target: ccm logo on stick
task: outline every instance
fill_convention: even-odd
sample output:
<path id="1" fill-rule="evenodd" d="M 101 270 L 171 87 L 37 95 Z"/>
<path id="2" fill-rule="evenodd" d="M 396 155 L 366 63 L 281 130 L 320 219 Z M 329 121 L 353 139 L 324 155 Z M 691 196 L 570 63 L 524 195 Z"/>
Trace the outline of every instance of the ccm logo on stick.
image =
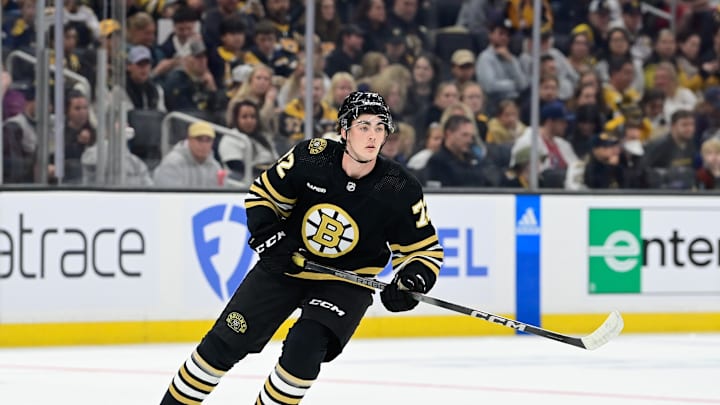
<path id="1" fill-rule="evenodd" d="M 523 323 L 515 322 L 509 319 L 499 317 L 479 311 L 472 311 L 470 315 L 479 318 L 484 319 L 492 323 L 500 324 L 517 330 L 524 331 L 526 326 Z"/>
<path id="2" fill-rule="evenodd" d="M 312 299 L 309 301 L 309 305 L 318 306 L 322 308 L 328 309 L 333 312 L 334 312 L 340 317 L 344 316 L 345 312 L 335 305 L 329 302 L 323 300 L 317 299 Z"/>

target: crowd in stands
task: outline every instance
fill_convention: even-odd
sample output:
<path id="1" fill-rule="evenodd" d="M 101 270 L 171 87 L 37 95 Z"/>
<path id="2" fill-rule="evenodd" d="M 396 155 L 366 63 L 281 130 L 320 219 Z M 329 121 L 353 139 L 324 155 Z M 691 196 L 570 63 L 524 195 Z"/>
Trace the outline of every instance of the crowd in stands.
<path id="1" fill-rule="evenodd" d="M 255 177 L 304 138 L 306 77 L 305 2 L 315 1 L 312 71 L 313 136 L 338 140 L 336 132 L 337 109 L 346 95 L 355 90 L 378 92 L 386 99 L 398 128 L 380 152 L 408 168 L 428 187 L 529 187 L 532 135 L 531 77 L 535 68 L 539 73 L 538 171 L 540 187 L 574 190 L 627 188 L 632 189 L 710 190 L 720 181 L 720 8 L 714 0 L 680 0 L 671 8 L 671 0 L 541 0 L 540 59 L 532 58 L 533 0 L 158 0 L 129 0 L 125 42 L 117 40 L 123 29 L 117 20 L 106 18 L 105 2 L 65 0 L 64 68 L 83 76 L 96 87 L 98 49 L 106 48 L 110 57 L 123 55 L 127 72 L 115 72 L 116 64 L 108 63 L 108 76 L 125 74 L 125 104 L 128 114 L 123 162 L 126 185 L 187 188 L 244 187 L 248 169 Z M 39 168 L 34 73 L 25 67 L 3 77 L 3 182 L 7 183 L 36 183 L 39 171 L 47 170 L 51 180 L 56 172 L 53 155 L 47 168 Z M 64 164 L 63 184 L 95 184 L 98 153 L 97 120 L 93 113 L 93 96 L 69 84 L 65 97 Z M 35 55 L 35 0 L 9 0 L 3 3 L 3 56 L 18 50 Z M 172 143 L 163 157 L 158 130 L 164 116 L 177 111 L 198 118 L 194 124 L 173 127 Z M 661 16 L 675 10 L 673 22 Z M 52 28 L 47 46 L 52 49 Z"/>

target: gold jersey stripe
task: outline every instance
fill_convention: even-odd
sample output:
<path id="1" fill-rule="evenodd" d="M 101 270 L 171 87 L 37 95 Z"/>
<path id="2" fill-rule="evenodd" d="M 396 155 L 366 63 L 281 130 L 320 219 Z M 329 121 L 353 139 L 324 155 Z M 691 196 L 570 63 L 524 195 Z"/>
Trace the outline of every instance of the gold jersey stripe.
<path id="1" fill-rule="evenodd" d="M 305 380 L 294 376 L 282 368 L 278 362 L 275 369 L 276 373 L 286 382 L 291 385 L 293 385 L 299 388 L 309 388 L 313 384 L 314 380 Z"/>
<path id="2" fill-rule="evenodd" d="M 208 385 L 199 380 L 190 374 L 185 365 L 183 364 L 179 371 L 181 377 L 183 381 L 187 383 L 191 387 L 203 392 L 204 393 L 209 394 L 214 388 L 214 386 Z"/>
<path id="3" fill-rule="evenodd" d="M 444 251 L 430 251 L 424 250 L 422 251 L 418 251 L 414 252 L 409 255 L 403 256 L 398 257 L 392 260 L 393 267 L 397 266 L 401 263 L 414 257 L 421 256 L 440 259 L 442 260 L 444 256 Z"/>
<path id="4" fill-rule="evenodd" d="M 424 240 L 405 246 L 398 244 L 391 244 L 389 248 L 393 251 L 397 251 L 405 253 L 415 251 L 432 244 L 436 244 L 438 241 L 437 235 L 432 235 Z"/>
<path id="5" fill-rule="evenodd" d="M 226 372 L 215 368 L 207 363 L 199 354 L 196 349 L 191 356 L 194 361 L 205 371 L 209 374 L 213 375 L 219 378 L 223 376 Z"/>
<path id="6" fill-rule="evenodd" d="M 302 398 L 293 398 L 282 393 L 277 391 L 271 384 L 268 378 L 265 383 L 264 387 L 268 395 L 274 400 L 281 403 L 285 404 L 294 405 L 299 403 Z"/>
<path id="7" fill-rule="evenodd" d="M 182 404 L 187 405 L 198 405 L 202 403 L 199 401 L 193 400 L 186 397 L 177 391 L 173 385 L 171 384 L 169 387 L 169 391 L 172 397 L 176 400 Z"/>
<path id="8" fill-rule="evenodd" d="M 436 276 L 439 275 L 440 268 L 436 264 L 421 257 L 415 257 L 411 259 L 410 258 L 409 262 L 414 261 L 419 261 L 422 263 L 432 271 L 434 272 Z"/>
<path id="9" fill-rule="evenodd" d="M 274 199 L 282 203 L 294 205 L 298 199 L 292 199 L 284 196 L 278 192 L 277 192 L 268 179 L 267 172 L 263 172 L 261 176 L 261 180 L 264 186 Z"/>

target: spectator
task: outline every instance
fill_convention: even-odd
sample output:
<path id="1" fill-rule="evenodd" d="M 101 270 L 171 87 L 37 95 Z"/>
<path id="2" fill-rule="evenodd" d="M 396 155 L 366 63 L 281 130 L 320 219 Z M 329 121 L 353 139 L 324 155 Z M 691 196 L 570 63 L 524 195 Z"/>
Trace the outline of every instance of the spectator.
<path id="1" fill-rule="evenodd" d="M 3 147 L 3 183 L 34 183 L 37 146 L 36 120 L 35 113 L 35 88 L 28 88 L 23 90 L 25 103 L 22 113 L 7 119 L 3 125 L 3 133 L 2 137 Z"/>
<path id="2" fill-rule="evenodd" d="M 623 128 L 627 125 L 633 123 L 641 128 L 641 138 L 643 142 L 648 140 L 653 131 L 652 124 L 648 118 L 644 114 L 642 108 L 637 104 L 624 104 L 617 115 L 612 119 L 605 122 L 604 128 L 606 132 L 613 133 L 623 133 Z"/>
<path id="3" fill-rule="evenodd" d="M 479 137 L 484 142 L 486 141 L 488 129 L 488 118 L 484 113 L 484 108 L 485 98 L 484 93 L 481 87 L 477 82 L 470 81 L 460 88 L 460 100 L 470 108 L 474 115 Z"/>
<path id="4" fill-rule="evenodd" d="M 387 58 L 383 53 L 371 51 L 364 54 L 361 60 L 361 73 L 358 79 L 359 83 L 369 84 L 373 79 L 375 77 L 382 72 L 385 68 L 389 66 L 389 62 Z"/>
<path id="5" fill-rule="evenodd" d="M 540 121 L 538 150 L 547 155 L 548 158 L 542 167 L 543 171 L 550 170 L 563 173 L 569 166 L 578 160 L 571 145 L 564 138 L 567 128 L 567 111 L 561 102 L 555 102 L 544 105 L 540 112 Z M 520 149 L 531 144 L 532 128 L 527 128 L 521 136 L 515 142 L 512 149 L 511 161 L 510 166 L 514 165 L 517 152 Z M 564 175 L 560 176 L 564 179 Z"/>
<path id="6" fill-rule="evenodd" d="M 656 68 L 653 76 L 654 82 L 652 87 L 661 91 L 665 94 L 665 98 L 663 110 L 665 117 L 668 122 L 674 112 L 682 109 L 687 110 L 693 110 L 697 103 L 697 98 L 693 92 L 686 88 L 681 86 L 678 82 L 677 70 L 674 65 L 668 62 L 661 62 Z"/>
<path id="7" fill-rule="evenodd" d="M 215 131 L 209 123 L 202 121 L 198 121 L 188 126 L 187 139 L 177 143 L 173 148 L 162 160 L 159 166 L 155 169 L 154 176 L 155 185 L 159 187 L 192 188 L 214 188 L 219 186 L 218 173 L 222 168 L 212 155 L 212 147 L 215 136 Z"/>
<path id="8" fill-rule="evenodd" d="M 122 185 L 127 186 L 152 186 L 153 182 L 147 165 L 137 156 L 132 153 L 128 147 L 128 142 L 134 135 L 134 130 L 128 126 L 124 132 L 125 139 L 121 144 L 122 167 L 123 172 L 122 179 Z M 85 185 L 99 185 L 104 183 L 104 179 L 98 178 L 97 168 L 99 143 L 96 143 L 86 148 L 81 157 L 82 169 L 82 183 Z M 108 141 L 106 140 L 103 144 L 105 156 L 109 156 L 108 151 Z"/>
<path id="9" fill-rule="evenodd" d="M 579 77 L 584 72 L 593 68 L 596 62 L 590 51 L 591 45 L 588 32 L 578 32 L 570 36 L 567 60 L 573 70 L 574 75 Z"/>
<path id="10" fill-rule="evenodd" d="M 677 64 L 676 60 L 677 54 L 677 42 L 674 33 L 668 29 L 663 29 L 657 34 L 657 38 L 654 47 L 653 51 L 650 56 L 645 62 L 644 67 L 644 78 L 645 86 L 649 88 L 654 86 L 654 76 L 655 70 L 660 63 L 667 62 L 673 65 Z"/>
<path id="11" fill-rule="evenodd" d="M 371 52 L 379 52 L 381 53 L 385 51 L 385 42 L 391 35 L 391 30 L 387 22 L 387 12 L 384 0 L 361 0 L 355 9 L 355 22 L 364 33 L 363 49 L 364 53 Z"/>
<path id="12" fill-rule="evenodd" d="M 385 158 L 399 163 L 403 166 L 405 166 L 410 155 L 415 142 L 415 133 L 412 127 L 405 123 L 398 123 L 398 131 L 389 135 L 382 147 L 380 154 Z"/>
<path id="13" fill-rule="evenodd" d="M 181 62 L 180 58 L 166 58 L 160 50 L 156 43 L 156 23 L 152 16 L 145 12 L 138 12 L 127 19 L 127 49 L 137 45 L 142 45 L 150 49 L 152 56 L 152 71 L 151 76 L 161 81 L 168 72 L 180 66 Z M 115 32 L 119 33 L 119 23 Z M 111 21 L 109 28 L 114 28 Z M 115 49 L 117 53 L 121 49 Z"/>
<path id="14" fill-rule="evenodd" d="M 476 58 L 472 51 L 465 49 L 458 49 L 451 55 L 451 75 L 457 87 L 460 88 L 466 83 L 473 80 L 475 74 L 474 69 Z"/>
<path id="15" fill-rule="evenodd" d="M 665 94 L 661 89 L 649 89 L 644 95 L 640 104 L 643 115 L 651 122 L 651 132 L 645 140 L 652 140 L 665 135 L 670 131 L 670 120 L 666 116 L 664 112 Z"/>
<path id="16" fill-rule="evenodd" d="M 568 138 L 575 154 L 579 159 L 583 160 L 591 152 L 591 142 L 603 129 L 603 121 L 601 116 L 594 105 L 584 105 L 577 108 L 574 115 L 575 116 L 573 128 Z"/>
<path id="17" fill-rule="evenodd" d="M 393 32 L 385 43 L 384 53 L 390 64 L 400 64 L 408 68 L 412 66 L 416 59 L 416 56 L 408 46 L 406 38 L 398 32 Z"/>
<path id="18" fill-rule="evenodd" d="M 678 24 L 677 31 L 682 32 L 687 31 L 697 33 L 700 37 L 702 41 L 700 51 L 701 55 L 711 50 L 714 45 L 713 35 L 717 35 L 717 30 L 720 26 L 717 19 L 717 12 L 716 5 L 709 0 L 694 0 L 687 2 L 690 7 L 690 12 L 685 14 Z"/>
<path id="19" fill-rule="evenodd" d="M 11 51 L 21 49 L 28 50 L 34 44 L 36 35 L 35 28 L 36 2 L 33 0 L 20 0 L 20 13 L 17 15 L 9 15 L 3 25 L 3 46 Z"/>
<path id="20" fill-rule="evenodd" d="M 126 83 L 125 89 L 128 106 L 127 110 L 137 109 L 148 110 L 156 110 L 162 112 L 166 112 L 163 89 L 150 78 L 152 57 L 149 48 L 139 45 L 130 48 L 127 59 L 128 61 Z"/>
<path id="21" fill-rule="evenodd" d="M 77 0 L 64 0 L 64 18 L 66 23 L 74 28 L 78 34 L 77 43 L 79 47 L 84 49 L 91 45 L 97 39 L 99 39 L 99 22 L 95 13 L 91 8 Z"/>
<path id="22" fill-rule="evenodd" d="M 621 105 L 628 104 L 637 104 L 640 100 L 640 94 L 632 88 L 635 72 L 632 59 L 624 58 L 613 58 L 609 60 L 608 70 L 609 74 L 609 81 L 604 85 L 603 92 L 603 97 L 606 105 L 613 114 L 619 114 Z"/>
<path id="23" fill-rule="evenodd" d="M 176 57 L 181 58 L 190 54 L 190 45 L 193 40 L 200 40 L 202 38 L 196 29 L 200 20 L 199 14 L 193 9 L 187 6 L 180 6 L 172 16 L 173 31 L 159 47 L 164 59 L 168 59 Z"/>
<path id="24" fill-rule="evenodd" d="M 258 107 L 250 101 L 244 100 L 235 104 L 232 112 L 234 133 L 223 135 L 219 143 L 218 152 L 223 167 L 229 171 L 225 184 L 236 186 L 246 187 L 250 185 L 244 182 L 246 160 L 249 152 L 250 161 L 249 165 L 252 169 L 252 178 L 256 177 L 276 162 L 279 156 L 271 135 L 262 130 L 260 123 Z M 249 145 L 250 151 L 246 150 Z"/>
<path id="25" fill-rule="evenodd" d="M 700 64 L 701 68 L 701 74 L 704 78 L 706 87 L 715 86 L 720 84 L 720 24 L 714 32 L 712 46 L 711 48 L 701 54 Z"/>
<path id="26" fill-rule="evenodd" d="M 288 48 L 284 48 L 278 41 L 278 31 L 275 25 L 269 20 L 261 20 L 256 24 L 253 44 L 245 54 L 245 63 L 253 65 L 263 64 L 271 68 L 274 75 L 284 77 L 288 77 L 296 67 L 297 61 L 297 48 L 293 51 Z"/>
<path id="27" fill-rule="evenodd" d="M 524 133 L 526 128 L 525 124 L 520 121 L 519 116 L 519 109 L 513 100 L 502 100 L 499 105 L 496 116 L 490 119 L 488 123 L 488 131 L 486 140 L 488 143 L 503 144 L 512 144 Z"/>
<path id="28" fill-rule="evenodd" d="M 336 5 L 336 0 L 316 0 L 315 17 L 315 34 L 319 37 L 325 56 L 329 53 L 337 42 L 339 38 L 341 30 L 341 20 L 337 12 Z"/>
<path id="29" fill-rule="evenodd" d="M 300 10 L 304 11 L 304 7 L 298 4 L 291 5 L 291 0 L 264 0 L 266 19 L 271 22 L 279 36 L 281 48 L 286 51 L 294 54 L 298 52 L 299 48 L 297 41 L 295 39 L 295 34 L 303 34 L 297 31 L 295 24 L 298 20 L 297 15 L 293 16 L 293 12 L 292 7 L 296 8 L 296 12 Z"/>
<path id="30" fill-rule="evenodd" d="M 259 64 L 253 67 L 248 79 L 244 82 L 228 104 L 228 112 L 226 116 L 226 122 L 232 126 L 231 113 L 235 103 L 242 100 L 249 100 L 256 104 L 260 110 L 261 126 L 269 130 L 274 128 L 273 123 L 276 113 L 276 103 L 278 91 L 276 87 L 272 85 L 272 69 L 265 65 Z"/>
<path id="31" fill-rule="evenodd" d="M 165 84 L 165 101 L 168 111 L 183 111 L 188 113 L 206 117 L 212 117 L 220 110 L 223 103 L 222 94 L 218 89 L 212 75 L 208 69 L 206 48 L 202 42 L 194 39 L 190 46 L 190 54 L 182 58 L 182 65 L 168 74 Z"/>
<path id="32" fill-rule="evenodd" d="M 644 149 L 642 139 L 643 129 L 642 125 L 637 122 L 631 120 L 626 123 L 621 132 L 621 144 L 620 165 L 623 169 L 624 188 L 635 189 L 643 189 L 648 187 L 648 180 L 647 171 L 643 163 Z"/>
<path id="33" fill-rule="evenodd" d="M 346 72 L 339 72 L 332 76 L 330 87 L 323 100 L 333 109 L 337 110 L 341 106 L 344 99 L 352 92 L 357 91 L 357 86 L 353 76 Z M 386 101 L 387 97 L 385 97 Z"/>
<path id="34" fill-rule="evenodd" d="M 459 101 L 459 92 L 457 87 L 453 82 L 447 81 L 439 84 L 434 94 L 433 103 L 424 111 L 419 114 L 416 126 L 416 132 L 424 133 L 432 122 L 439 122 L 443 111 L 450 105 Z"/>
<path id="35" fill-rule="evenodd" d="M 539 107 L 540 109 L 545 105 L 559 100 L 558 94 L 559 88 L 559 84 L 556 75 L 546 74 L 541 76 L 539 86 Z M 532 107 L 530 98 L 526 98 L 522 101 L 520 119 L 523 122 L 530 123 L 531 119 L 531 112 Z M 548 56 L 550 62 L 554 64 L 554 60 Z"/>
<path id="36" fill-rule="evenodd" d="M 480 55 L 476 63 L 476 76 L 488 99 L 487 107 L 490 107 L 505 99 L 517 99 L 522 92 L 526 90 L 528 83 L 527 77 L 522 70 L 518 60 L 508 49 L 509 39 L 509 28 L 503 20 L 494 23 L 491 27 L 490 34 L 490 44 Z M 491 110 L 490 114 L 496 112 Z"/>
<path id="37" fill-rule="evenodd" d="M 396 122 L 408 122 L 408 118 L 404 113 L 406 109 L 407 93 L 408 89 L 401 80 L 396 80 L 391 74 L 393 70 L 388 69 L 373 79 L 370 85 L 371 90 L 378 93 L 385 99 L 388 106 L 393 112 L 393 120 Z"/>
<path id="38" fill-rule="evenodd" d="M 415 60 L 411 68 L 411 82 L 408 91 L 408 99 L 413 101 L 414 113 L 416 114 L 421 111 L 425 111 L 431 104 L 433 100 L 435 90 L 438 86 L 441 80 L 440 63 L 438 59 L 433 55 L 429 53 L 421 53 Z"/>
<path id="39" fill-rule="evenodd" d="M 575 27 L 572 32 L 573 34 L 583 32 L 587 34 L 590 45 L 590 52 L 594 54 L 606 52 L 608 48 L 608 33 L 610 26 L 611 15 L 610 0 L 592 0 L 588 9 L 588 23 L 583 23 Z"/>
<path id="40" fill-rule="evenodd" d="M 304 110 L 305 77 L 301 77 L 300 88 L 300 96 L 289 103 L 280 115 L 278 121 L 279 129 L 279 135 L 286 139 L 287 147 L 283 150 L 287 150 L 299 141 L 305 139 L 305 126 L 304 121 L 306 112 Z M 313 137 L 321 137 L 324 133 L 333 131 L 334 127 L 334 123 L 337 119 L 337 110 L 332 109 L 329 105 L 322 101 L 324 95 L 323 80 L 323 76 L 320 72 L 316 72 L 313 76 L 312 94 L 313 106 L 314 127 L 311 132 Z"/>
<path id="41" fill-rule="evenodd" d="M 517 151 L 515 158 L 514 164 L 504 172 L 500 182 L 500 187 L 507 188 L 516 188 L 529 189 L 530 185 L 530 180 L 531 156 L 532 148 L 529 146 L 525 146 Z M 538 163 L 542 164 L 545 160 L 547 156 L 541 153 L 538 157 Z"/>
<path id="42" fill-rule="evenodd" d="M 428 44 L 427 31 L 426 27 L 418 23 L 416 19 L 418 12 L 419 0 L 393 0 L 392 8 L 388 16 L 388 24 L 393 30 L 393 34 L 398 34 L 404 37 L 409 51 L 413 54 L 417 55 L 421 51 L 427 48 Z"/>
<path id="43" fill-rule="evenodd" d="M 602 82 L 608 82 L 610 74 L 609 71 L 609 64 L 611 60 L 627 60 L 631 61 L 633 68 L 633 79 L 630 86 L 639 97 L 643 94 L 645 87 L 644 74 L 642 62 L 634 58 L 630 51 L 631 42 L 630 41 L 630 35 L 624 28 L 616 27 L 609 30 L 608 35 L 608 48 L 603 58 L 594 66 L 599 75 Z"/>
<path id="44" fill-rule="evenodd" d="M 503 7 L 507 4 L 503 1 L 487 0 L 464 0 L 458 13 L 456 25 L 464 27 L 471 33 L 477 35 L 482 39 L 487 38 L 489 33 L 488 28 L 495 17 L 504 13 Z"/>
<path id="45" fill-rule="evenodd" d="M 584 172 L 584 184 L 591 189 L 609 189 L 622 188 L 625 183 L 623 169 L 620 165 L 620 152 L 619 139 L 614 135 L 603 132 L 594 136 L 592 142 L 592 149 L 587 162 Z"/>
<path id="46" fill-rule="evenodd" d="M 541 34 L 540 53 L 541 51 L 541 76 L 546 75 L 551 75 L 556 77 L 558 81 L 558 98 L 564 101 L 570 99 L 574 93 L 575 87 L 580 75 L 570 63 L 567 57 L 558 49 L 554 47 L 553 34 L 551 27 L 543 27 Z M 532 73 L 532 39 L 528 38 L 526 47 L 527 51 L 522 53 L 519 58 L 521 65 L 529 78 Z"/>
<path id="47" fill-rule="evenodd" d="M 446 122 L 443 128 L 444 136 L 440 149 L 431 156 L 427 164 L 428 185 L 435 185 L 443 187 L 482 187 L 497 184 L 497 180 L 492 175 L 495 168 L 491 168 L 486 160 L 479 159 L 471 148 L 475 143 L 475 124 L 465 116 L 459 115 L 450 117 Z"/>
<path id="48" fill-rule="evenodd" d="M 340 32 L 338 40 L 338 46 L 328 55 L 325 68 L 325 72 L 328 76 L 332 76 L 336 73 L 342 71 L 350 73 L 355 77 L 359 76 L 361 72 L 360 67 L 363 45 L 363 33 L 358 26 L 350 24 L 343 27 Z"/>
<path id="49" fill-rule="evenodd" d="M 232 69 L 244 63 L 245 29 L 245 25 L 239 17 L 231 17 L 221 21 L 220 26 L 220 45 L 212 49 L 208 57 L 208 66 L 212 74 L 216 84 L 223 89 L 227 90 L 233 87 Z"/>
<path id="50" fill-rule="evenodd" d="M 698 104 L 696 118 L 696 128 L 695 141 L 696 145 L 700 145 L 706 140 L 712 137 L 720 136 L 720 87 L 715 86 L 707 89 L 704 94 L 703 101 Z"/>
<path id="51" fill-rule="evenodd" d="M 423 141 L 424 148 L 411 156 L 407 163 L 407 167 L 415 172 L 424 184 L 424 176 L 420 176 L 419 173 L 425 170 L 428 161 L 432 155 L 434 153 L 439 150 L 442 144 L 444 134 L 443 133 L 443 128 L 437 123 L 432 123 L 429 127 L 426 136 Z"/>
<path id="52" fill-rule="evenodd" d="M 713 190 L 720 187 L 720 139 L 716 138 L 711 138 L 702 143 L 701 149 L 702 163 L 702 167 L 697 170 L 696 175 L 696 187 L 700 190 Z"/>
<path id="53" fill-rule="evenodd" d="M 701 95 L 704 85 L 700 69 L 699 58 L 700 37 L 696 34 L 688 33 L 679 33 L 677 39 L 679 44 L 676 62 L 678 73 L 686 87 L 692 91 L 697 95 Z"/>
<path id="54" fill-rule="evenodd" d="M 75 90 L 71 90 L 66 97 L 65 104 L 66 121 L 64 132 L 64 141 L 65 145 L 64 149 L 65 159 L 63 182 L 73 184 L 80 183 L 82 178 L 82 173 L 81 158 L 84 151 L 89 147 L 95 144 L 96 140 L 96 131 L 89 121 L 89 105 L 87 97 L 82 92 Z M 52 167 L 51 172 L 54 176 L 54 167 Z"/>
<path id="55" fill-rule="evenodd" d="M 663 137 L 649 143 L 646 148 L 644 159 L 644 166 L 653 169 L 661 169 L 654 172 L 660 177 L 652 184 L 663 188 L 688 189 L 694 185 L 694 173 L 693 166 L 696 155 L 696 149 L 693 139 L 695 128 L 695 121 L 692 112 L 685 110 L 678 110 L 672 115 L 670 133 Z"/>
<path id="56" fill-rule="evenodd" d="M 234 20 L 240 20 L 240 23 L 247 29 L 246 34 L 254 33 L 255 23 L 254 18 L 247 13 L 241 11 L 256 4 L 262 7 L 261 2 L 247 1 L 241 8 L 238 0 L 216 0 L 217 5 L 209 9 L 204 13 L 201 32 L 207 47 L 211 49 L 222 45 L 221 38 L 222 34 L 220 30 L 223 21 L 227 19 Z M 252 12 L 250 9 L 246 11 Z"/>
<path id="57" fill-rule="evenodd" d="M 647 59 L 652 51 L 651 46 L 651 40 L 643 28 L 642 11 L 640 0 L 630 0 L 623 2 L 621 10 L 621 20 L 616 24 L 625 29 L 630 34 L 631 52 L 632 56 L 637 60 L 643 61 Z"/>

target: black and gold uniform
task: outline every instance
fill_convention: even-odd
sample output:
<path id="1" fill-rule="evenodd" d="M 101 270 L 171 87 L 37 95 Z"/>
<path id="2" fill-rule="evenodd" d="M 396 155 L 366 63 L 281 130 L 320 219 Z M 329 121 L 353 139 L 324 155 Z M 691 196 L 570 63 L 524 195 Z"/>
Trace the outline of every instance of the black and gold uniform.
<path id="1" fill-rule="evenodd" d="M 287 251 L 300 251 L 308 260 L 370 276 L 380 273 L 390 259 L 397 272 L 395 279 L 380 294 L 383 305 L 390 311 L 408 311 L 418 304 L 403 289 L 424 293 L 434 284 L 443 261 L 443 251 L 428 214 L 420 183 L 402 167 L 379 156 L 366 161 L 352 155 L 349 144 L 316 138 L 299 143 L 256 179 L 246 196 L 247 225 L 252 236 L 249 243 L 261 258 L 242 282 L 212 328 L 174 377 L 161 404 L 196 404 L 202 402 L 234 364 L 248 354 L 261 351 L 273 334 L 296 308 L 302 312 L 284 340 L 282 354 L 267 379 L 256 401 L 259 405 L 298 404 L 319 374 L 321 363 L 330 361 L 340 354 L 373 301 L 371 289 L 323 274 L 303 271 L 288 259 Z M 365 139 L 380 146 L 394 127 L 384 100 L 376 93 L 355 93 L 347 97 L 340 110 L 338 125 L 346 138 L 351 128 L 355 140 L 359 142 L 370 127 L 375 131 Z M 370 164 L 367 174 L 356 178 L 348 176 L 343 166 L 351 157 L 354 165 Z M 382 123 L 374 127 L 370 121 Z"/>

